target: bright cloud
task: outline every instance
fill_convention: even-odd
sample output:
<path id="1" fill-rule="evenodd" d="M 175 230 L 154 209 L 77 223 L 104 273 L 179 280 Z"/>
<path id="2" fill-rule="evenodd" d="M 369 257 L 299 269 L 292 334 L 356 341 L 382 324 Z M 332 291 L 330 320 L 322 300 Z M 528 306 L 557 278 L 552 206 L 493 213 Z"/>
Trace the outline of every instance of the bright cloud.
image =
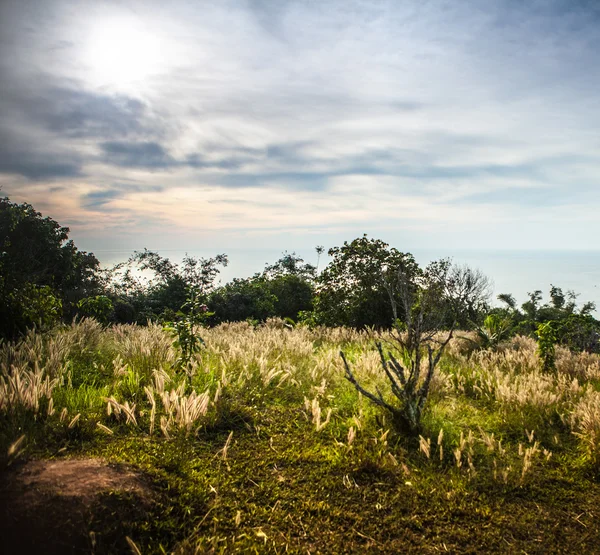
<path id="1" fill-rule="evenodd" d="M 140 2 L 77 4 L 60 0 L 26 3 L 11 1 L 0 6 L 0 186 L 13 200 L 28 201 L 68 226 L 77 227 L 88 249 L 118 243 L 123 233 L 151 239 L 165 233 L 183 249 L 198 238 L 239 246 L 276 243 L 282 234 L 292 238 L 291 248 L 311 247 L 315 236 L 348 238 L 384 230 L 387 241 L 402 237 L 403 245 L 506 248 L 593 248 L 600 229 L 598 179 L 600 172 L 600 58 L 600 10 L 592 3 L 567 1 L 535 2 L 263 2 Z"/>

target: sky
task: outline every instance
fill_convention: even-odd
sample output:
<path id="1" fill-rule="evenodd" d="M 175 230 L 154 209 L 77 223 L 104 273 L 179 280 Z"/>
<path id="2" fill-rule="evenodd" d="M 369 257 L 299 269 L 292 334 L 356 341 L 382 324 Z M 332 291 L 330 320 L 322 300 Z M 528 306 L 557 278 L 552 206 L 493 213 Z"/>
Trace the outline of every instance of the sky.
<path id="1" fill-rule="evenodd" d="M 147 248 L 164 252 L 242 252 L 264 264 L 263 250 L 307 252 L 318 244 L 330 248 L 368 233 L 403 251 L 509 250 L 597 250 L 600 224 L 600 3 L 595 0 L 271 1 L 134 1 L 0 0 L 0 192 L 17 202 L 27 202 L 69 228 L 78 248 L 94 252 L 101 261 L 124 259 L 135 249 Z"/>

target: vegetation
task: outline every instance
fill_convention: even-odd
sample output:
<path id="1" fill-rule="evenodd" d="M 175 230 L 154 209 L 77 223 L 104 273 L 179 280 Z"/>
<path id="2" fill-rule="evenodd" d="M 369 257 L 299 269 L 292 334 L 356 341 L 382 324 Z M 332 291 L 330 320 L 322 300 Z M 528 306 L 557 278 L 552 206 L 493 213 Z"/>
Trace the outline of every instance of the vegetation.
<path id="1" fill-rule="evenodd" d="M 0 535 L 13 534 L 17 551 L 26 552 L 38 534 L 49 552 L 67 552 L 58 538 L 73 537 L 71 548 L 98 553 L 299 552 L 594 552 L 600 543 L 596 512 L 600 497 L 600 359 L 597 351 L 600 327 L 589 302 L 578 309 L 575 295 L 552 285 L 547 305 L 538 290 L 520 308 L 510 294 L 499 295 L 502 307 L 489 306 L 489 281 L 478 272 L 443 259 L 419 268 L 413 257 L 365 236 L 330 251 L 333 261 L 321 271 L 290 253 L 255 276 L 218 286 L 216 279 L 227 255 L 206 259 L 187 257 L 178 265 L 147 249 L 107 272 L 101 272 L 93 255 L 79 252 L 68 238 L 68 230 L 26 206 L 2 201 L 0 276 L 2 320 L 0 356 L 0 497 L 11 492 L 30 461 L 110 461 L 113 474 L 127 474 L 140 488 L 124 490 L 98 482 L 96 494 L 85 506 L 60 492 L 40 491 L 10 499 L 10 512 L 0 513 Z M 19 513 L 27 527 L 12 526 Z"/>
<path id="2" fill-rule="evenodd" d="M 314 319 L 317 323 L 330 326 L 342 325 L 360 328 L 368 327 L 389 328 L 398 317 L 403 318 L 405 314 L 395 314 L 386 285 L 386 277 L 394 278 L 400 270 L 411 278 L 418 273 L 418 266 L 412 255 L 399 252 L 382 241 L 369 239 L 366 235 L 349 243 L 345 242 L 343 246 L 330 249 L 328 255 L 334 258 L 318 277 Z M 396 294 L 392 292 L 392 301 L 397 304 Z"/>
<path id="3" fill-rule="evenodd" d="M 68 237 L 69 229 L 61 226 L 50 218 L 45 218 L 29 204 L 13 204 L 6 198 L 0 198 L 0 337 L 14 337 L 34 325 L 49 327 L 63 316 L 68 319 L 74 317 L 76 304 L 81 299 L 95 294 L 100 291 L 99 262 L 93 254 L 79 251 Z"/>
<path id="4" fill-rule="evenodd" d="M 356 379 L 370 389 L 385 391 L 386 379 L 374 341 L 392 341 L 392 336 L 342 328 L 289 329 L 278 319 L 255 328 L 247 323 L 225 324 L 202 331 L 206 347 L 192 355 L 188 377 L 178 371 L 171 335 L 160 326 L 119 325 L 107 328 L 86 319 L 62 330 L 43 334 L 31 332 L 17 344 L 5 344 L 0 352 L 0 444 L 6 476 L 26 459 L 98 457 L 142 474 L 152 493 L 142 512 L 134 508 L 142 502 L 128 495 L 104 499 L 86 518 L 98 553 L 130 553 L 127 535 L 143 553 L 239 550 L 258 551 L 392 552 L 396 551 L 505 552 L 594 551 L 600 538 L 594 515 L 600 498 L 598 440 L 600 433 L 600 362 L 597 356 L 556 348 L 556 373 L 543 372 L 533 339 L 517 337 L 496 350 L 473 351 L 467 338 L 452 337 L 433 374 L 417 444 L 395 430 L 388 415 L 359 394 L 345 379 L 338 351 L 344 349 Z"/>
<path id="5" fill-rule="evenodd" d="M 395 320 L 395 335 L 394 339 L 401 363 L 390 353 L 387 361 L 381 343 L 377 344 L 383 370 L 390 383 L 391 391 L 400 403 L 398 407 L 388 403 L 378 388 L 376 396 L 365 389 L 355 377 L 343 352 L 341 352 L 347 378 L 357 390 L 377 405 L 385 408 L 391 413 L 396 430 L 411 437 L 417 436 L 421 431 L 421 419 L 436 367 L 460 320 L 475 312 L 476 307 L 484 304 L 488 293 L 488 282 L 484 277 L 465 268 L 454 267 L 446 260 L 431 263 L 424 271 L 416 267 L 397 266 L 392 273 L 386 267 L 382 272 L 382 279 L 389 298 Z M 405 321 L 398 320 L 398 300 Z M 422 366 L 425 361 L 426 367 L 425 378 L 421 379 Z M 440 331 L 447 328 L 444 338 L 440 338 Z"/>

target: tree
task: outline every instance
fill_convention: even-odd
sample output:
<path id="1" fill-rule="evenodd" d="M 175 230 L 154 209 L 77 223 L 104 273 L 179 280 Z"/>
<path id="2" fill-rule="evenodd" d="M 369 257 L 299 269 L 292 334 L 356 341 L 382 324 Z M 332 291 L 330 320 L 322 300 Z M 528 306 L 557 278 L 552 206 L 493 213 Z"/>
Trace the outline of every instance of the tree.
<path id="1" fill-rule="evenodd" d="M 360 328 L 370 326 L 381 328 L 391 327 L 396 317 L 405 318 L 403 313 L 394 314 L 393 306 L 390 302 L 390 291 L 386 283 L 385 276 L 401 271 L 412 278 L 419 272 L 418 265 L 411 254 L 401 252 L 380 240 L 370 239 L 365 235 L 350 242 L 345 242 L 343 246 L 330 249 L 328 253 L 333 259 L 316 279 L 316 294 L 314 312 L 317 323 L 334 326 L 345 325 Z M 397 292 L 392 292 L 393 297 L 397 297 Z"/>
<path id="2" fill-rule="evenodd" d="M 272 279 L 283 276 L 293 275 L 308 281 L 314 280 L 316 273 L 316 267 L 308 263 L 305 263 L 303 259 L 299 257 L 293 251 L 291 254 L 285 251 L 280 259 L 271 265 L 267 264 L 262 274 L 267 278 Z"/>
<path id="3" fill-rule="evenodd" d="M 111 299 L 104 295 L 98 295 L 93 297 L 89 297 L 82 299 L 77 303 L 78 315 L 81 317 L 93 318 L 103 324 L 108 324 L 113 315 L 114 307 Z"/>
<path id="4" fill-rule="evenodd" d="M 481 271 L 473 269 L 465 265 L 457 265 L 452 263 L 451 259 L 446 258 L 431 262 L 423 272 L 417 272 L 416 277 L 423 283 L 428 283 L 427 287 L 439 291 L 439 297 L 435 311 L 439 318 L 445 317 L 445 321 L 438 321 L 437 327 L 459 327 L 465 329 L 473 327 L 482 321 L 489 306 L 489 298 L 491 294 L 491 282 Z M 392 296 L 390 299 L 393 305 L 395 301 Z M 399 281 L 398 275 L 395 281 Z M 440 305 L 443 301 L 445 306 Z"/>
<path id="5" fill-rule="evenodd" d="M 569 289 L 565 294 L 561 288 L 551 284 L 549 294 L 549 302 L 542 304 L 542 291 L 538 290 L 528 293 L 529 300 L 521 305 L 521 311 L 517 308 L 515 298 L 511 295 L 505 294 L 499 295 L 498 299 L 506 304 L 508 308 L 495 308 L 489 313 L 495 313 L 500 315 L 506 320 L 510 321 L 509 334 L 526 334 L 544 342 L 549 347 L 545 350 L 550 354 L 550 346 L 552 340 L 577 351 L 584 350 L 592 352 L 597 351 L 599 347 L 598 343 L 600 330 L 600 323 L 591 315 L 595 308 L 595 302 L 586 302 L 579 309 L 576 302 L 578 295 Z M 545 366 L 549 368 L 552 362 L 544 362 Z M 539 327 L 543 324 L 551 324 L 550 327 Z M 540 329 L 542 334 L 540 339 Z"/>
<path id="6" fill-rule="evenodd" d="M 215 322 L 248 320 L 261 321 L 274 316 L 296 320 L 299 312 L 311 310 L 314 289 L 313 285 L 316 269 L 313 265 L 306 263 L 294 253 L 284 252 L 282 257 L 273 264 L 267 264 L 263 272 L 246 279 L 237 278 L 216 290 L 211 296 L 208 304 L 215 312 Z"/>
<path id="7" fill-rule="evenodd" d="M 252 320 L 263 321 L 268 318 L 276 315 L 275 305 L 278 299 L 272 294 L 264 277 L 259 274 L 251 278 L 241 279 L 236 277 L 229 283 L 219 288 L 211 295 L 208 303 L 215 315 L 214 321 L 219 322 Z"/>
<path id="8" fill-rule="evenodd" d="M 498 295 L 497 294 L 497 299 L 503 302 L 506 306 L 508 310 L 513 311 L 517 310 L 517 302 L 513 295 L 511 294 L 503 293 Z"/>
<path id="9" fill-rule="evenodd" d="M 529 301 L 523 303 L 521 308 L 527 317 L 531 320 L 535 320 L 537 316 L 539 305 L 542 299 L 542 290 L 536 290 L 536 291 L 526 293 L 529 297 Z"/>
<path id="10" fill-rule="evenodd" d="M 434 371 L 460 320 L 466 307 L 476 306 L 485 299 L 487 281 L 482 275 L 461 267 L 454 267 L 446 260 L 431 263 L 424 271 L 408 271 L 400 267 L 393 273 L 387 268 L 380 270 L 385 276 L 391 305 L 397 302 L 404 315 L 404 321 L 395 323 L 393 348 L 386 354 L 381 343 L 377 344 L 382 368 L 388 380 L 396 402 L 389 401 L 378 388 L 375 394 L 364 388 L 356 378 L 343 352 L 340 352 L 344 365 L 346 377 L 360 393 L 391 414 L 393 425 L 398 431 L 414 437 L 421 433 L 421 417 L 426 404 Z"/>
<path id="11" fill-rule="evenodd" d="M 111 271 L 111 294 L 115 299 L 133 306 L 136 313 L 137 322 L 144 323 L 148 320 L 164 315 L 167 319 L 171 319 L 187 301 L 191 289 L 203 304 L 207 300 L 209 295 L 215 288 L 215 280 L 220 271 L 220 266 L 227 266 L 229 260 L 224 253 L 211 258 L 196 258 L 185 255 L 181 264 L 177 264 L 153 251 L 145 249 L 141 251 L 135 251 L 127 262 L 116 265 Z M 151 278 L 140 277 L 139 272 L 151 273 Z"/>
<path id="12" fill-rule="evenodd" d="M 46 288 L 46 293 L 55 296 L 61 303 L 64 317 L 70 317 L 75 314 L 76 304 L 80 299 L 100 293 L 102 288 L 99 271 L 99 262 L 93 254 L 79 251 L 73 241 L 68 239 L 69 228 L 61 226 L 52 218 L 44 217 L 29 204 L 25 203 L 21 204 L 12 203 L 8 198 L 0 198 L 0 322 L 0 336 L 12 337 L 25 329 L 31 322 L 24 314 L 24 301 L 34 289 Z"/>
<path id="13" fill-rule="evenodd" d="M 315 247 L 315 250 L 317 254 L 317 259 L 316 272 L 318 272 L 319 265 L 321 256 L 325 251 L 325 247 L 321 245 L 319 245 Z"/>
<path id="14" fill-rule="evenodd" d="M 215 313 L 214 321 L 219 322 L 247 320 L 262 321 L 274 316 L 296 320 L 300 311 L 311 310 L 314 288 L 313 284 L 316 270 L 312 264 L 308 264 L 294 253 L 285 253 L 275 264 L 267 264 L 262 272 L 248 278 L 242 279 L 237 278 L 216 290 L 210 297 L 208 304 Z"/>
<path id="15" fill-rule="evenodd" d="M 314 283 L 316 272 L 315 266 L 307 263 L 295 254 L 285 252 L 282 257 L 273 265 L 267 265 L 260 277 L 264 280 L 264 284 L 275 298 L 274 305 L 275 316 L 297 320 L 299 312 L 311 310 L 313 305 Z"/>

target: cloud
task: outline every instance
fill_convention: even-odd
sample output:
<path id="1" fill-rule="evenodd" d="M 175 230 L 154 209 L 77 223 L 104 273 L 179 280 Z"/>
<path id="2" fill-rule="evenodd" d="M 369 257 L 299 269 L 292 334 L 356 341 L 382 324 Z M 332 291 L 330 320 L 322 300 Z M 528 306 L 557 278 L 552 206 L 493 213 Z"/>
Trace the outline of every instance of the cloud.
<path id="1" fill-rule="evenodd" d="M 111 164 L 124 167 L 155 169 L 164 169 L 174 165 L 176 162 L 165 150 L 161 145 L 155 142 L 135 142 L 110 141 L 99 144 L 104 154 L 104 161 Z"/>
<path id="2" fill-rule="evenodd" d="M 161 129 L 146 105 L 138 99 L 122 94 L 104 94 L 86 89 L 81 83 L 72 82 L 67 85 L 60 83 L 65 79 L 43 73 L 35 76 L 36 84 L 32 78 L 27 79 L 22 77 L 15 82 L 7 79 L 0 87 L 0 107 L 4 113 L 9 114 L 13 124 L 18 126 L 33 125 L 64 139 L 101 138 L 125 137 L 143 135 L 160 135 Z"/>
<path id="3" fill-rule="evenodd" d="M 108 190 L 95 191 L 87 193 L 81 197 L 82 206 L 87 209 L 99 210 L 104 208 L 110 201 L 121 197 L 122 195 L 121 191 L 108 189 Z"/>
<path id="4" fill-rule="evenodd" d="M 52 155 L 43 153 L 39 154 L 31 154 L 25 151 L 17 152 L 5 151 L 0 152 L 0 173 L 18 174 L 33 180 L 57 178 L 69 178 L 78 177 L 82 175 L 80 166 L 75 163 L 70 163 L 66 161 L 55 161 Z"/>
<path id="5" fill-rule="evenodd" d="M 146 108 L 143 103 L 138 100 L 121 95 L 113 96 L 107 96 L 81 90 L 75 90 L 62 87 L 54 87 L 49 89 L 43 97 L 31 99 L 26 111 L 45 125 L 48 130 L 59 135 L 76 138 L 92 137 L 97 138 L 146 134 L 152 131 L 146 120 Z"/>
<path id="6" fill-rule="evenodd" d="M 51 178 L 75 178 L 85 175 L 84 165 L 94 161 L 89 141 L 107 139 L 135 137 L 160 137 L 164 132 L 159 122 L 141 101 L 122 95 L 106 95 L 75 88 L 55 85 L 50 78 L 42 87 L 23 86 L 19 88 L 15 82 L 6 81 L 0 85 L 0 112 L 6 114 L 0 132 L 0 173 L 17 174 L 36 180 Z M 118 150 L 119 141 L 104 141 L 108 153 L 112 147 Z M 149 150 L 147 157 L 156 159 Z M 126 156 L 123 151 L 119 159 L 124 160 Z M 135 159 L 135 152 L 131 151 L 130 157 Z"/>
<path id="7" fill-rule="evenodd" d="M 164 187 L 160 185 L 143 185 L 132 183 L 118 183 L 106 188 L 92 190 L 80 196 L 82 207 L 85 209 L 97 211 L 115 211 L 115 209 L 113 201 L 124 198 L 133 194 L 153 193 L 163 191 Z"/>
<path id="8" fill-rule="evenodd" d="M 21 175 L 32 180 L 71 178 L 82 176 L 82 162 L 80 156 L 76 153 L 63 152 L 58 155 L 59 150 L 50 144 L 39 144 L 38 148 L 32 148 L 34 143 L 27 141 L 26 137 L 20 135 L 4 126 L 0 126 L 0 173 Z"/>
<path id="9" fill-rule="evenodd" d="M 261 229 L 273 238 L 287 229 L 327 232 L 327 225 L 361 235 L 366 225 L 416 230 L 434 242 L 447 240 L 449 227 L 466 243 L 474 237 L 498 246 L 522 245 L 518 233 L 525 221 L 553 222 L 556 206 L 570 205 L 560 220 L 565 245 L 583 220 L 589 223 L 589 237 L 600 232 L 600 226 L 585 215 L 598 208 L 597 177 L 600 171 L 600 60 L 599 7 L 584 1 L 515 2 L 375 2 L 345 1 L 303 2 L 229 1 L 209 3 L 148 2 L 138 11 L 130 1 L 82 7 L 58 0 L 27 11 L 15 2 L 0 17 L 0 101 L 0 170 L 7 193 L 18 189 L 42 200 L 41 184 L 54 187 L 59 180 L 65 188 L 51 192 L 58 211 L 70 205 L 97 219 L 97 229 L 168 221 L 173 233 L 202 229 L 223 234 Z M 89 54 L 88 38 L 110 20 L 135 23 L 136 31 L 160 47 L 143 80 L 123 79 L 123 71 L 98 70 Z M 209 205 L 211 217 L 197 217 Z"/>

